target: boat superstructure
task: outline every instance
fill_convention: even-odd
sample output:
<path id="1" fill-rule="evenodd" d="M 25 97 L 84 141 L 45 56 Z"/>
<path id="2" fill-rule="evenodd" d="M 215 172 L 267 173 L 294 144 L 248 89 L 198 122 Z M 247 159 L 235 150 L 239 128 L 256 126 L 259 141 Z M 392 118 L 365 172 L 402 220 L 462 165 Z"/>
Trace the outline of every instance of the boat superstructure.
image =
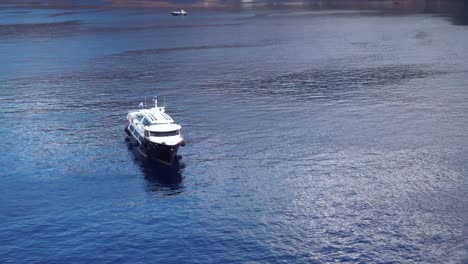
<path id="1" fill-rule="evenodd" d="M 188 13 L 183 9 L 179 10 L 181 11 L 174 11 L 170 13 L 174 16 L 186 16 Z"/>
<path id="2" fill-rule="evenodd" d="M 154 107 L 150 108 L 145 108 L 144 104 L 140 102 L 140 109 L 129 111 L 127 115 L 128 123 L 125 130 L 131 142 L 143 156 L 152 160 L 159 161 L 169 165 L 173 163 L 177 160 L 177 152 L 179 147 L 185 145 L 183 137 L 181 133 L 181 126 L 174 121 L 165 111 L 165 107 L 158 106 L 158 101 L 156 96 L 154 99 Z"/>

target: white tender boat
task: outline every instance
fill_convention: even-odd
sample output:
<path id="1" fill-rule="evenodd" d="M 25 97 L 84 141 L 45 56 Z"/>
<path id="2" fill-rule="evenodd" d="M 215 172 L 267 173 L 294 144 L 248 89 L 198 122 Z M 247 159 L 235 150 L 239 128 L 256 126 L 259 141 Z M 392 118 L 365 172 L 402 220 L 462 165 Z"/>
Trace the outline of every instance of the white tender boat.
<path id="1" fill-rule="evenodd" d="M 178 160 L 177 152 L 179 147 L 185 145 L 183 137 L 181 133 L 181 126 L 175 123 L 173 119 L 169 115 L 165 113 L 165 107 L 159 107 L 158 105 L 157 97 L 154 98 L 154 108 L 145 109 L 143 103 L 140 103 L 140 109 L 129 111 L 127 116 L 128 124 L 125 129 L 129 139 L 132 143 L 143 156 L 148 159 L 161 162 L 170 165 Z"/>
<path id="2" fill-rule="evenodd" d="M 179 10 L 181 11 L 174 11 L 170 13 L 174 16 L 186 16 L 188 13 L 183 9 Z"/>

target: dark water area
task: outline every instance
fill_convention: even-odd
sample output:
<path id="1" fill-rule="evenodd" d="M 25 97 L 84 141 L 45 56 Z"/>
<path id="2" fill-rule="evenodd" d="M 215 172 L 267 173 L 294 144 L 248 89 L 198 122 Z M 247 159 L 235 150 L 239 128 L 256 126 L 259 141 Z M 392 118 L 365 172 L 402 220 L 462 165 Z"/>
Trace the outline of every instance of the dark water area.
<path id="1" fill-rule="evenodd" d="M 468 26 L 450 7 L 423 6 L 416 11 L 357 9 L 322 10 L 292 8 L 196 9 L 186 17 L 171 17 L 165 10 L 143 8 L 42 8 L 5 4 L 0 9 L 0 156 L 0 254 L 2 263 L 189 263 L 287 262 L 298 263 L 357 262 L 364 263 L 467 263 L 468 234 Z M 126 112 L 154 94 L 165 99 L 168 113 L 182 126 L 187 145 L 180 150 L 182 164 L 172 169 L 144 162 L 126 143 L 124 130 Z"/>

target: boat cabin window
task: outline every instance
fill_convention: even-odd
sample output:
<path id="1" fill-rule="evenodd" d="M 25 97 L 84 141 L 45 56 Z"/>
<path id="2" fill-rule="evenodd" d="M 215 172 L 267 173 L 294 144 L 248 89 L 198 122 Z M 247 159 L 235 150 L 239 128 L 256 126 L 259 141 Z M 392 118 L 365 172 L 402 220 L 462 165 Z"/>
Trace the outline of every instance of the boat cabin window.
<path id="1" fill-rule="evenodd" d="M 164 132 L 155 132 L 151 131 L 151 136 L 156 137 L 164 137 L 175 136 L 180 134 L 180 131 L 178 130 L 174 131 Z"/>
<path id="2" fill-rule="evenodd" d="M 142 121 L 141 121 L 144 126 L 149 126 L 151 123 L 145 118 L 144 117 Z"/>

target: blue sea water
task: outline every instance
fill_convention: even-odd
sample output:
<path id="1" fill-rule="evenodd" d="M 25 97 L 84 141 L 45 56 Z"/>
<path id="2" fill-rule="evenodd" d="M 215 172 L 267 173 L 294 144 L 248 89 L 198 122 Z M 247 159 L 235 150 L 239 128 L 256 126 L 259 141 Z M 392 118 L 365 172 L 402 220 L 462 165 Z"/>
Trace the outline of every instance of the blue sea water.
<path id="1" fill-rule="evenodd" d="M 0 256 L 1 263 L 316 263 L 339 262 L 381 263 L 463 263 L 467 261 L 468 199 L 468 28 L 439 15 L 350 10 L 196 10 L 186 17 L 171 17 L 164 11 L 149 9 L 70 9 L 4 8 L 0 12 Z M 181 151 L 183 166 L 176 171 L 147 165 L 126 145 L 124 130 L 126 111 L 155 95 L 164 98 L 168 113 L 182 125 L 187 144 Z"/>

